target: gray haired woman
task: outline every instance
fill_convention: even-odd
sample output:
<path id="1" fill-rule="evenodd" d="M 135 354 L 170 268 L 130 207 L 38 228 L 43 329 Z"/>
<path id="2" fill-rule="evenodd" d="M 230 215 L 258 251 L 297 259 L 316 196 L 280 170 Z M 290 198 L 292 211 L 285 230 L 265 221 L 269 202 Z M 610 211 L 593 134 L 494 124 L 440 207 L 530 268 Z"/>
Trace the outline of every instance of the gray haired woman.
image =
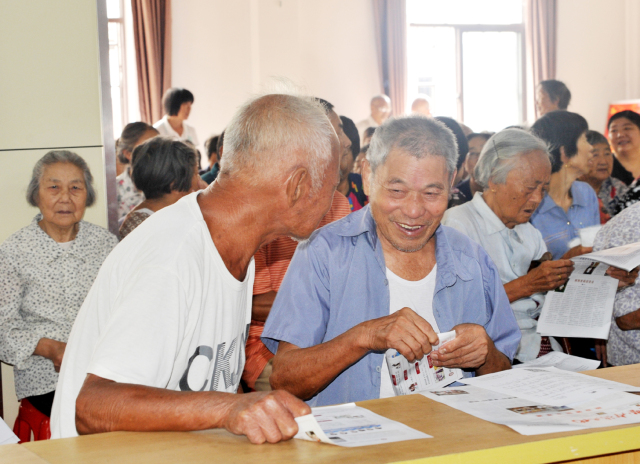
<path id="1" fill-rule="evenodd" d="M 19 399 L 28 401 L 43 414 L 50 415 L 59 370 L 70 331 L 79 310 L 105 258 L 117 243 L 117 238 L 106 230 L 82 220 L 86 207 L 94 204 L 96 196 L 91 173 L 84 159 L 71 151 L 50 151 L 36 163 L 27 191 L 27 201 L 40 210 L 31 224 L 10 236 L 0 247 L 0 360 L 14 366 L 16 392 Z"/>
<path id="2" fill-rule="evenodd" d="M 536 333 L 537 321 L 544 299 L 544 293 L 565 283 L 574 266 L 570 260 L 551 260 L 541 233 L 529 223 L 529 219 L 540 203 L 548 186 L 551 173 L 550 157 L 545 142 L 527 132 L 517 129 L 506 129 L 492 136 L 484 146 L 475 169 L 475 180 L 483 187 L 483 192 L 477 192 L 472 201 L 448 210 L 443 219 L 443 224 L 455 228 L 483 246 L 497 266 L 508 297 L 522 333 L 522 339 L 515 358 L 524 363 L 552 350 L 561 350 L 560 344 Z"/>

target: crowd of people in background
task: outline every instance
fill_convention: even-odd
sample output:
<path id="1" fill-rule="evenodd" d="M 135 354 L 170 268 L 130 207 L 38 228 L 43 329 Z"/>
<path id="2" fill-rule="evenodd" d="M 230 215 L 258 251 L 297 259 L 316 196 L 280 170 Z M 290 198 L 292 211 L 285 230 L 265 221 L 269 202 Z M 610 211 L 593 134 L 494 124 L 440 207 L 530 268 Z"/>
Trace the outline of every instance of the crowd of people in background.
<path id="1" fill-rule="evenodd" d="M 566 283 L 573 269 L 572 257 L 640 240 L 640 114 L 626 110 L 609 117 L 607 137 L 591 129 L 581 115 L 568 111 L 572 94 L 562 82 L 550 79 L 536 88 L 537 120 L 529 127 L 512 126 L 496 132 L 476 132 L 450 117 L 434 116 L 429 95 L 418 95 L 408 116 L 391 115 L 391 100 L 385 94 L 372 97 L 369 117 L 356 123 L 326 99 L 272 95 L 254 99 L 241 108 L 225 130 L 204 142 L 207 168 L 202 170 L 197 132 L 188 122 L 195 95 L 183 88 L 170 88 L 163 97 L 164 117 L 152 125 L 142 122 L 127 123 L 116 143 L 119 237 L 83 220 L 85 209 L 95 202 L 92 174 L 81 156 L 67 151 L 51 151 L 36 163 L 27 193 L 28 203 L 40 209 L 34 220 L 0 245 L 0 360 L 14 366 L 17 397 L 50 417 L 54 401 L 55 436 L 116 429 L 141 430 L 136 416 L 150 418 L 155 400 L 184 405 L 184 400 L 143 389 L 200 390 L 263 392 L 244 401 L 210 397 L 233 412 L 205 418 L 196 399 L 174 415 L 152 419 L 146 430 L 169 430 L 224 426 L 257 442 L 290 438 L 294 426 L 286 417 L 308 411 L 296 397 L 320 405 L 392 396 L 388 369 L 381 353 L 392 346 L 412 361 L 437 342 L 437 333 L 455 329 L 459 335 L 449 353 L 433 353 L 437 365 L 465 369 L 465 375 L 483 375 L 557 351 L 600 360 L 603 366 L 640 363 L 640 289 L 637 272 L 610 268 L 606 273 L 619 281 L 609 341 L 544 337 L 535 330 L 546 293 Z M 237 370 L 222 371 L 195 379 L 189 374 L 195 356 L 210 359 L 245 349 Z M 123 311 L 143 308 L 130 319 L 153 333 L 135 342 L 136 348 L 153 347 L 156 353 L 139 356 L 149 367 L 129 359 L 120 367 L 113 356 L 127 357 L 129 327 Z M 109 412 L 95 400 L 123 398 L 119 395 L 148 395 L 138 404 L 125 400 L 127 411 Z M 580 229 L 602 225 L 593 246 L 581 242 Z M 205 319 L 216 343 L 193 344 Z M 71 334 L 74 365 L 64 364 L 64 383 L 57 381 Z M 246 316 L 229 316 L 221 307 L 247 307 Z M 236 413 L 242 411 L 262 425 L 256 431 Z M 137 384 L 123 393 L 113 386 L 118 383 Z M 81 327 L 71 332 L 80 310 Z M 277 420 L 263 419 L 267 408 Z M 269 393 L 275 387 L 293 394 Z M 167 338 L 154 341 L 154 330 Z M 231 329 L 223 334 L 214 324 Z"/>

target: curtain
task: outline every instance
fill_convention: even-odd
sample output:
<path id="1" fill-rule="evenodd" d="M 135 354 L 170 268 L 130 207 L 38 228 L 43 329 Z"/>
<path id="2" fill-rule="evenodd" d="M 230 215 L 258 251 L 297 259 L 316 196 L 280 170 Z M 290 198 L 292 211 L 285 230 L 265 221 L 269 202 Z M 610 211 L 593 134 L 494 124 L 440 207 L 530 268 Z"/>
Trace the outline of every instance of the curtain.
<path id="1" fill-rule="evenodd" d="M 137 69 L 140 111 L 142 121 L 152 124 L 162 118 L 164 112 L 162 106 L 162 97 L 164 93 L 171 85 L 171 0 L 131 0 Z"/>
<path id="2" fill-rule="evenodd" d="M 532 82 L 535 89 L 541 81 L 556 78 L 556 48 L 557 26 L 557 9 L 556 0 L 526 0 L 525 15 L 525 31 L 527 55 L 532 76 Z"/>
<path id="3" fill-rule="evenodd" d="M 392 106 L 392 114 L 398 116 L 403 115 L 405 111 L 405 104 L 407 96 L 407 33 L 406 10 L 406 0 L 373 0 L 376 39 L 379 73 L 382 85 L 382 92 L 390 97 Z"/>

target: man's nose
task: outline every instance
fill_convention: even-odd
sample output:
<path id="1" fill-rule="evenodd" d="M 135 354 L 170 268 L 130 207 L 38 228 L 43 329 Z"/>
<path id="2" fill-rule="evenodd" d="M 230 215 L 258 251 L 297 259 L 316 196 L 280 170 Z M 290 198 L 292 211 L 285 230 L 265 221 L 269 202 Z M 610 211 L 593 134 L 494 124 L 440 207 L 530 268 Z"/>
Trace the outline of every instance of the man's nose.
<path id="1" fill-rule="evenodd" d="M 414 192 L 407 196 L 403 210 L 404 214 L 408 217 L 414 219 L 422 217 L 425 213 L 426 209 L 424 200 L 421 194 Z"/>

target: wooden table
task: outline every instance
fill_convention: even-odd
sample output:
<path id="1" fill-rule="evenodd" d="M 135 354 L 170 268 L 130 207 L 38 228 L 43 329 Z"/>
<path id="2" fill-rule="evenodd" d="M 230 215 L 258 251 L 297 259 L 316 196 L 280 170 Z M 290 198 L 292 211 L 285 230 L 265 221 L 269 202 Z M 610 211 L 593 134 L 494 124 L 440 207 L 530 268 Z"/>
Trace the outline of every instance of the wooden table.
<path id="1" fill-rule="evenodd" d="M 411 461 L 415 463 L 449 463 L 478 462 L 495 463 L 600 462 L 625 463 L 640 459 L 640 425 L 625 426 L 532 436 L 523 436 L 505 426 L 490 423 L 417 395 L 357 403 L 375 412 L 429 434 L 435 438 L 392 443 L 351 449 L 297 440 L 273 445 L 252 445 L 243 437 L 235 436 L 223 430 L 188 433 L 179 432 L 149 433 L 120 432 L 0 447 L 0 463 L 29 461 L 5 459 L 5 455 L 18 448 L 29 451 L 52 464 L 70 464 L 83 462 L 128 464 L 133 463 L 207 463 L 216 462 L 235 463 L 281 463 L 285 462 L 322 463 L 360 462 L 383 463 Z M 591 375 L 640 386 L 640 364 L 588 372 Z"/>

